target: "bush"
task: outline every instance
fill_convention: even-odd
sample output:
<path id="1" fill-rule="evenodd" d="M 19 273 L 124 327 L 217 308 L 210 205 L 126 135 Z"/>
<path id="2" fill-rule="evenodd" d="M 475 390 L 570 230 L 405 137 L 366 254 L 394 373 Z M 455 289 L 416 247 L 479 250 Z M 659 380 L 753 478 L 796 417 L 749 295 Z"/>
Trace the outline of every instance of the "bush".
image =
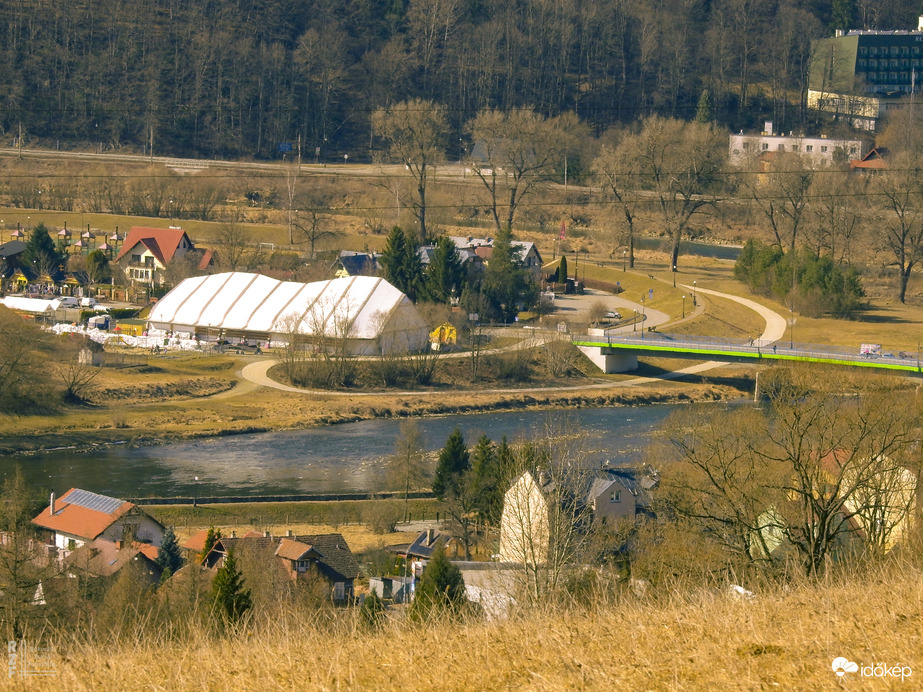
<path id="1" fill-rule="evenodd" d="M 384 534 L 394 532 L 397 524 L 401 519 L 403 515 L 403 511 L 399 503 L 388 500 L 379 500 L 372 503 L 363 510 L 363 520 L 370 530 L 377 534 Z"/>

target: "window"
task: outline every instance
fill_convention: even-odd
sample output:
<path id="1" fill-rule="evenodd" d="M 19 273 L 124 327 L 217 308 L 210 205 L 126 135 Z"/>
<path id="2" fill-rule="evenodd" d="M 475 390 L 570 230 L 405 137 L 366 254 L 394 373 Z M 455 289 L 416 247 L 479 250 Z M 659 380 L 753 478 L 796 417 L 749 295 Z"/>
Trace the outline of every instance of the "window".
<path id="1" fill-rule="evenodd" d="M 857 151 L 855 146 L 851 146 L 849 149 L 849 153 L 853 155 L 855 155 Z"/>
<path id="2" fill-rule="evenodd" d="M 792 151 L 796 152 L 799 151 L 799 145 L 792 145 Z"/>
<path id="3" fill-rule="evenodd" d="M 805 150 L 806 148 L 806 152 L 813 152 L 813 145 L 806 145 Z"/>
<path id="4" fill-rule="evenodd" d="M 874 46 L 873 46 L 869 48 L 869 54 L 872 55 L 878 55 L 878 48 Z"/>
<path id="5" fill-rule="evenodd" d="M 744 151 L 749 151 L 750 149 L 750 142 L 743 142 L 743 147 Z"/>
<path id="6" fill-rule="evenodd" d="M 785 145 L 781 143 L 777 146 L 778 151 L 784 151 L 785 149 Z"/>
<path id="7" fill-rule="evenodd" d="M 858 52 L 860 53 L 858 54 L 863 56 L 867 54 L 868 49 L 865 47 L 860 47 Z"/>
<path id="8" fill-rule="evenodd" d="M 763 143 L 762 146 L 762 150 L 766 151 L 769 147 L 768 143 Z"/>
<path id="9" fill-rule="evenodd" d="M 905 56 L 909 54 L 909 47 L 905 46 L 904 46 L 900 48 L 900 55 Z"/>
<path id="10" fill-rule="evenodd" d="M 132 254 L 131 258 L 131 262 L 140 264 L 142 260 L 141 254 Z"/>
<path id="11" fill-rule="evenodd" d="M 610 502 L 617 503 L 621 502 L 620 495 L 620 490 L 616 490 L 611 493 L 610 498 Z"/>
<path id="12" fill-rule="evenodd" d="M 76 549 L 76 544 L 75 539 L 67 539 L 67 550 L 72 551 Z"/>
<path id="13" fill-rule="evenodd" d="M 898 66 L 898 60 L 896 59 L 891 59 L 888 65 L 892 68 L 897 68 Z"/>
<path id="14" fill-rule="evenodd" d="M 899 49 L 897 46 L 891 46 L 890 51 L 890 55 L 894 56 L 898 55 Z"/>
<path id="15" fill-rule="evenodd" d="M 826 153 L 828 149 L 828 147 L 826 146 L 821 146 L 821 151 L 822 153 Z"/>
<path id="16" fill-rule="evenodd" d="M 872 69 L 877 69 L 878 63 L 877 59 L 870 59 L 868 62 L 868 66 Z"/>
<path id="17" fill-rule="evenodd" d="M 859 59 L 861 60 L 858 60 L 858 67 L 863 70 L 866 69 L 867 63 L 867 61 L 863 59 Z"/>
<path id="18" fill-rule="evenodd" d="M 308 570 L 309 564 L 308 560 L 296 560 L 296 570 L 299 572 L 304 572 Z"/>

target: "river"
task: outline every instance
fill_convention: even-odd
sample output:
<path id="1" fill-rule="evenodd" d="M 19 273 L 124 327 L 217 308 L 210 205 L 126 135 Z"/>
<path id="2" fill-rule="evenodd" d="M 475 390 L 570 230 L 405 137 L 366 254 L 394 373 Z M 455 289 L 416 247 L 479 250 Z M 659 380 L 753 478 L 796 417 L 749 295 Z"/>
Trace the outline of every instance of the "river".
<path id="1" fill-rule="evenodd" d="M 116 497 L 220 496 L 237 495 L 251 496 L 378 491 L 387 489 L 384 475 L 385 460 L 393 453 L 401 421 L 390 419 L 358 422 L 293 431 L 248 434 L 137 448 L 120 445 L 85 453 L 64 449 L 43 454 L 0 457 L 0 474 L 7 477 L 19 463 L 29 484 L 61 494 L 73 486 Z M 666 405 L 635 407 L 591 408 L 562 411 L 520 411 L 417 418 L 427 450 L 439 450 L 456 425 L 462 430 L 470 449 L 483 433 L 497 442 L 505 435 L 509 441 L 542 435 L 546 429 L 585 430 L 588 458 L 594 462 L 639 460 L 654 428 L 677 407 Z"/>

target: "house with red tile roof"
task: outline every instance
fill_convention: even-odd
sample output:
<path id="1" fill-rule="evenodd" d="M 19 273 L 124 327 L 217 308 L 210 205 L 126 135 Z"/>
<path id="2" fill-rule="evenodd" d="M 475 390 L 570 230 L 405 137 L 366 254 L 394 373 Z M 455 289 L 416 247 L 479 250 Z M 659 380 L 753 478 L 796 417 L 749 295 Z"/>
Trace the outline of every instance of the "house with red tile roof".
<path id="1" fill-rule="evenodd" d="M 31 522 L 46 531 L 50 542 L 60 551 L 67 553 L 98 539 L 116 543 L 130 544 L 135 541 L 157 547 L 162 544 L 164 529 L 163 525 L 131 502 L 105 496 L 80 489 L 71 489 L 57 500 L 52 492 L 49 505 Z"/>
<path id="2" fill-rule="evenodd" d="M 204 564 L 209 568 L 219 568 L 228 554 L 232 551 L 237 555 L 248 552 L 256 559 L 262 560 L 269 570 L 274 559 L 293 580 L 317 575 L 327 581 L 331 587 L 331 598 L 336 601 L 352 598 L 354 591 L 354 580 L 359 574 L 358 564 L 343 536 L 339 533 L 312 535 L 290 535 L 286 537 L 273 537 L 267 533 L 262 535 L 224 538 L 218 539 L 205 559 Z"/>
<path id="3" fill-rule="evenodd" d="M 169 264 L 189 252 L 195 250 L 195 246 L 187 234 L 180 228 L 157 228 L 133 227 L 129 232 L 115 261 L 124 272 L 130 281 L 151 285 L 161 285 L 164 281 L 164 272 Z"/>
<path id="4" fill-rule="evenodd" d="M 120 541 L 114 542 L 102 539 L 97 539 L 79 547 L 64 558 L 64 563 L 67 573 L 72 574 L 77 573 L 97 577 L 114 577 L 127 567 L 135 569 L 138 574 L 152 584 L 159 583 L 163 569 L 156 563 L 159 549 L 151 544 L 134 541 L 128 545 Z"/>

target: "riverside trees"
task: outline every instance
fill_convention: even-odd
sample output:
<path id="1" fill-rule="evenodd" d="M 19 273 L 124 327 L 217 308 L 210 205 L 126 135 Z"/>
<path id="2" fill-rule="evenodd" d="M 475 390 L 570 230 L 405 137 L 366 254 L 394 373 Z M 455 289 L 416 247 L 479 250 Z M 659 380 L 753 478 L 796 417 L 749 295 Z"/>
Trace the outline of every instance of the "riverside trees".
<path id="1" fill-rule="evenodd" d="M 730 566 L 771 565 L 784 558 L 786 544 L 809 575 L 822 574 L 836 550 L 863 544 L 871 553 L 879 553 L 900 534 L 907 540 L 906 524 L 920 468 L 915 451 L 921 438 L 915 408 L 909 400 L 883 388 L 860 389 L 839 381 L 836 392 L 825 389 L 820 381 L 798 372 L 777 371 L 768 379 L 769 407 L 764 411 L 681 412 L 664 427 L 664 438 L 673 462 L 664 467 L 662 512 L 688 524 L 703 541 L 721 546 Z"/>

